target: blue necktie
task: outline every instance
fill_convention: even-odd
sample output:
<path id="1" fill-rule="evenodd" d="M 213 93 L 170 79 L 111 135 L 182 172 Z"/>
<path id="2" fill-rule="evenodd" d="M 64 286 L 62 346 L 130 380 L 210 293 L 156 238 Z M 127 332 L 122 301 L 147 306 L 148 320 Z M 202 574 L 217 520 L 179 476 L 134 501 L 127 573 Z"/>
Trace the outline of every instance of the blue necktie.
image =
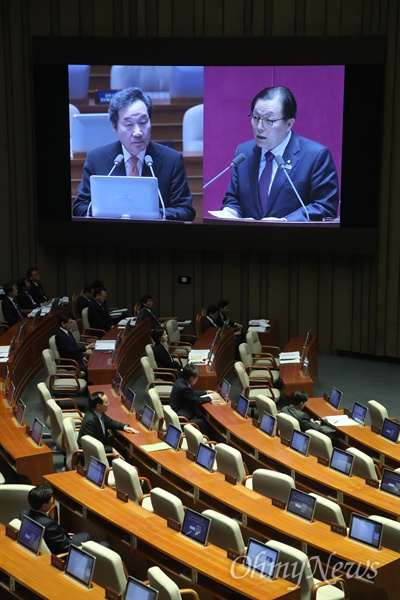
<path id="1" fill-rule="evenodd" d="M 263 218 L 266 214 L 268 209 L 268 205 L 269 189 L 271 181 L 272 173 L 272 162 L 274 158 L 274 154 L 268 150 L 265 155 L 266 164 L 259 180 L 259 196 L 261 209 Z"/>

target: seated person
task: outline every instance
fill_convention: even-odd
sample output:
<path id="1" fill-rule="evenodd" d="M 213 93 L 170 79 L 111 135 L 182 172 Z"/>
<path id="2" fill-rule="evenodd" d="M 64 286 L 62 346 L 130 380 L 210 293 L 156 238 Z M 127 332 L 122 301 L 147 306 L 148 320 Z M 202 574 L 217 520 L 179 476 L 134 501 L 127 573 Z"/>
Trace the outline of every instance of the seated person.
<path id="1" fill-rule="evenodd" d="M 213 327 L 217 328 L 219 327 L 216 321 L 218 316 L 218 307 L 215 305 L 209 305 L 206 310 L 206 315 L 201 318 L 201 327 L 202 333 L 206 332 L 209 328 Z"/>
<path id="2" fill-rule="evenodd" d="M 219 402 L 219 397 L 218 393 L 211 390 L 193 390 L 191 386 L 195 385 L 198 379 L 199 371 L 198 367 L 192 363 L 188 363 L 182 370 L 180 378 L 177 379 L 172 388 L 169 402 L 171 407 L 178 415 L 187 417 L 189 421 L 197 424 L 203 434 L 212 437 L 212 430 L 205 418 L 200 415 L 199 409 L 202 404 L 213 402 Z"/>
<path id="3" fill-rule="evenodd" d="M 243 326 L 242 324 L 231 321 L 229 317 L 230 311 L 230 306 L 229 301 L 225 300 L 221 300 L 217 305 L 218 309 L 218 314 L 216 322 L 219 327 L 223 327 L 225 325 L 226 328 L 234 327 L 235 356 L 235 360 L 240 360 L 239 349 L 239 345 L 245 341 L 245 336 L 243 332 Z"/>
<path id="4" fill-rule="evenodd" d="M 17 280 L 17 287 L 18 291 L 17 300 L 18 305 L 22 314 L 26 316 L 33 310 L 42 306 L 34 300 L 30 292 L 31 288 L 31 284 L 28 278 L 22 277 Z"/>
<path id="5" fill-rule="evenodd" d="M 98 329 L 102 329 L 107 332 L 113 327 L 113 323 L 106 305 L 107 291 L 104 287 L 95 288 L 94 298 L 90 301 L 88 313 L 88 318 L 91 328 Z"/>
<path id="6" fill-rule="evenodd" d="M 77 298 L 76 305 L 77 317 L 81 318 L 82 314 L 82 310 L 87 307 L 89 307 L 91 301 L 94 297 L 94 287 L 90 284 L 86 284 L 83 289 L 81 295 Z M 103 285 L 98 287 L 104 287 Z"/>
<path id="7" fill-rule="evenodd" d="M 137 315 L 137 322 L 143 319 L 147 318 L 151 318 L 151 325 L 152 329 L 159 327 L 163 327 L 163 324 L 159 320 L 156 315 L 153 311 L 153 306 L 154 304 L 152 296 L 148 294 L 144 294 L 140 299 L 140 308 Z"/>
<path id="8" fill-rule="evenodd" d="M 152 338 L 154 342 L 153 349 L 154 357 L 159 368 L 163 368 L 174 369 L 179 373 L 181 373 L 182 367 L 178 361 L 174 360 L 169 351 L 168 342 L 168 335 L 166 331 L 163 327 L 156 327 L 152 333 Z"/>
<path id="9" fill-rule="evenodd" d="M 311 418 L 308 415 L 304 410 L 308 399 L 307 393 L 301 390 L 295 390 L 291 396 L 289 405 L 283 407 L 282 412 L 296 418 L 299 422 L 301 431 L 305 432 L 310 429 L 313 429 L 327 435 L 332 438 L 337 438 L 338 436 L 336 430 L 328 425 L 323 424 L 320 419 L 315 421 Z"/>
<path id="10" fill-rule="evenodd" d="M 4 319 L 7 323 L 9 327 L 11 327 L 25 318 L 21 311 L 17 303 L 17 296 L 18 292 L 16 284 L 9 282 L 4 284 L 3 288 L 5 296 L 2 301 L 2 308 Z"/>
<path id="11" fill-rule="evenodd" d="M 71 331 L 72 319 L 66 314 L 61 314 L 59 318 L 59 328 L 55 337 L 57 348 L 61 358 L 66 358 L 73 359 L 78 363 L 80 370 L 86 373 L 88 360 L 87 354 L 87 350 L 94 348 L 95 342 L 87 344 L 83 343 L 78 343 Z"/>
<path id="12" fill-rule="evenodd" d="M 140 433 L 128 424 L 117 421 L 109 417 L 106 413 L 109 406 L 109 400 L 103 392 L 99 391 L 91 394 L 88 401 L 89 409 L 85 411 L 85 416 L 81 423 L 78 436 L 78 444 L 81 448 L 81 438 L 85 435 L 89 435 L 95 438 L 103 444 L 106 453 L 115 453 L 114 459 L 119 456 L 112 446 L 112 439 L 107 430 L 117 430 L 124 431 L 128 433 Z"/>
<path id="13" fill-rule="evenodd" d="M 30 282 L 31 286 L 30 294 L 33 298 L 35 302 L 41 305 L 46 303 L 50 300 L 45 293 L 43 288 L 40 282 L 40 275 L 36 267 L 31 267 L 27 270 L 26 275 Z"/>

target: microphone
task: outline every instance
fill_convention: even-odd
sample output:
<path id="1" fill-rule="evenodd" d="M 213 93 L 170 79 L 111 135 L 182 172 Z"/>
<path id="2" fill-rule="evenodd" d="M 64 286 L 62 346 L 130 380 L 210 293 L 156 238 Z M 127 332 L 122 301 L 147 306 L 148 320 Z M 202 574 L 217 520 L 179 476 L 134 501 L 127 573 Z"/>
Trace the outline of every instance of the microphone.
<path id="1" fill-rule="evenodd" d="M 246 156 L 242 153 L 241 153 L 233 159 L 229 166 L 222 171 L 212 179 L 203 186 L 203 190 L 204 189 L 231 168 L 235 166 L 237 166 L 246 159 Z"/>
<path id="2" fill-rule="evenodd" d="M 306 214 L 307 220 L 308 221 L 310 221 L 310 219 L 308 211 L 305 205 L 298 192 L 293 183 L 286 170 L 287 166 L 283 158 L 279 155 L 275 155 L 275 157 L 274 158 L 279 168 L 283 170 L 287 178 L 297 197 Z"/>
<path id="3" fill-rule="evenodd" d="M 146 164 L 150 169 L 153 177 L 155 178 L 155 176 L 154 171 L 152 166 L 153 164 L 153 160 L 151 156 L 149 155 L 145 155 L 144 159 Z M 163 220 L 166 220 L 165 207 L 165 206 L 159 187 L 158 188 L 158 194 L 161 205 L 162 206 Z"/>
<path id="4" fill-rule="evenodd" d="M 114 160 L 113 163 L 114 163 L 112 168 L 108 174 L 109 177 L 112 173 L 113 173 L 114 169 L 118 166 L 123 162 L 124 158 L 123 154 L 119 154 Z"/>

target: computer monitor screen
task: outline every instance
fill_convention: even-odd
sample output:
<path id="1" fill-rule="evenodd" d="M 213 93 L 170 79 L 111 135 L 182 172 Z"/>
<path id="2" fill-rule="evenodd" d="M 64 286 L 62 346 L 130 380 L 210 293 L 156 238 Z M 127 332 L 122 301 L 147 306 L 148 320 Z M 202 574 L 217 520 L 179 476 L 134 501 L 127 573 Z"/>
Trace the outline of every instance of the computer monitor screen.
<path id="1" fill-rule="evenodd" d="M 381 546 L 381 540 L 382 536 L 383 524 L 356 513 L 352 513 L 349 528 L 349 538 L 367 545 L 379 550 Z"/>
<path id="2" fill-rule="evenodd" d="M 337 389 L 337 388 L 333 387 L 330 394 L 328 402 L 332 406 L 336 409 L 339 409 L 343 394 L 342 392 Z"/>
<path id="3" fill-rule="evenodd" d="M 145 405 L 143 411 L 140 421 L 143 426 L 150 430 L 152 426 L 153 418 L 154 420 L 155 411 L 149 405 Z"/>
<path id="4" fill-rule="evenodd" d="M 17 537 L 17 543 L 19 544 L 34 554 L 38 556 L 41 542 L 43 538 L 45 527 L 26 515 L 24 515 L 21 521 L 21 525 Z"/>
<path id="5" fill-rule="evenodd" d="M 51 301 L 50 312 L 51 313 L 53 313 L 58 309 L 60 298 L 55 298 Z"/>
<path id="6" fill-rule="evenodd" d="M 189 508 L 186 508 L 184 518 L 182 524 L 181 533 L 185 536 L 204 546 L 206 545 L 208 537 L 211 522 L 211 518 L 201 514 Z"/>
<path id="7" fill-rule="evenodd" d="M 247 418 L 247 414 L 249 405 L 249 400 L 245 397 L 241 395 L 239 395 L 238 401 L 236 405 L 236 411 L 241 417 L 246 418 Z"/>
<path id="8" fill-rule="evenodd" d="M 169 424 L 166 433 L 164 440 L 169 445 L 175 450 L 179 449 L 183 434 L 181 429 L 177 427 L 172 424 Z"/>
<path id="9" fill-rule="evenodd" d="M 121 386 L 122 384 L 122 377 L 120 373 L 117 373 L 116 377 L 113 379 L 112 384 L 113 389 L 118 395 Z"/>
<path id="10" fill-rule="evenodd" d="M 10 381 L 7 388 L 6 389 L 6 399 L 8 406 L 10 406 L 11 407 L 13 403 L 15 395 L 15 384 L 11 381 Z"/>
<path id="11" fill-rule="evenodd" d="M 273 437 L 275 431 L 276 419 L 275 417 L 264 411 L 262 414 L 261 420 L 260 422 L 259 429 L 268 435 L 268 436 Z"/>
<path id="12" fill-rule="evenodd" d="M 90 589 L 96 558 L 96 557 L 79 547 L 71 544 L 66 563 L 65 574 L 84 586 Z"/>
<path id="13" fill-rule="evenodd" d="M 365 423 L 366 416 L 368 411 L 367 407 L 366 407 L 361 404 L 355 401 L 350 417 L 359 424 L 363 426 Z"/>
<path id="14" fill-rule="evenodd" d="M 15 418 L 19 426 L 22 426 L 26 409 L 26 406 L 24 402 L 20 399 L 19 399 L 16 405 L 15 414 Z"/>
<path id="15" fill-rule="evenodd" d="M 313 521 L 316 503 L 316 497 L 310 495 L 295 488 L 292 488 L 290 491 L 287 508 L 287 512 L 295 515 L 311 522 Z"/>
<path id="16" fill-rule="evenodd" d="M 382 472 L 382 477 L 380 487 L 381 490 L 399 498 L 400 498 L 400 473 L 391 470 L 385 467 Z"/>
<path id="17" fill-rule="evenodd" d="M 41 308 L 37 309 L 33 318 L 32 327 L 34 327 L 40 322 L 41 314 Z"/>
<path id="18" fill-rule="evenodd" d="M 221 384 L 220 395 L 224 400 L 228 400 L 231 388 L 231 385 L 225 378 Z"/>
<path id="19" fill-rule="evenodd" d="M 100 488 L 104 488 L 104 482 L 107 469 L 107 465 L 103 463 L 95 457 L 91 456 L 89 460 L 89 463 L 87 467 L 85 476 L 88 481 L 94 484 Z"/>
<path id="20" fill-rule="evenodd" d="M 20 329 L 18 335 L 18 337 L 17 341 L 21 341 L 22 339 L 26 333 L 27 325 L 26 321 L 25 321 L 21 324 Z"/>
<path id="21" fill-rule="evenodd" d="M 33 441 L 39 446 L 41 445 L 42 441 L 42 437 L 44 428 L 44 424 L 38 419 L 35 416 L 33 423 L 32 428 L 30 432 L 30 436 Z"/>
<path id="22" fill-rule="evenodd" d="M 333 448 L 330 463 L 330 468 L 341 473 L 350 477 L 352 472 L 353 465 L 354 459 L 354 455 L 350 454 L 345 451 L 341 450 L 337 448 Z"/>
<path id="23" fill-rule="evenodd" d="M 245 558 L 245 566 L 265 577 L 272 579 L 275 579 L 279 556 L 279 551 L 268 546 L 253 538 L 249 538 Z"/>
<path id="24" fill-rule="evenodd" d="M 308 450 L 310 442 L 310 436 L 307 434 L 297 430 L 294 430 L 292 436 L 290 443 L 290 448 L 303 455 L 306 456 L 308 455 Z"/>
<path id="25" fill-rule="evenodd" d="M 157 600 L 159 592 L 155 589 L 146 584 L 139 580 L 129 575 L 127 582 L 123 598 L 123 600 Z"/>
<path id="26" fill-rule="evenodd" d="M 8 358 L 10 358 L 14 350 L 15 346 L 16 336 L 13 336 L 10 342 L 9 348 L 8 351 Z"/>
<path id="27" fill-rule="evenodd" d="M 389 419 L 385 418 L 383 422 L 380 435 L 387 440 L 397 444 L 400 434 L 400 423 Z"/>
<path id="28" fill-rule="evenodd" d="M 212 472 L 215 459 L 216 451 L 215 449 L 205 444 L 201 443 L 200 442 L 195 459 L 195 463 L 207 470 L 207 471 Z"/>
<path id="29" fill-rule="evenodd" d="M 126 393 L 127 394 L 122 394 L 122 401 L 125 407 L 128 411 L 129 412 L 133 412 L 134 410 L 134 406 L 136 395 L 134 391 L 130 388 L 129 387 Z"/>

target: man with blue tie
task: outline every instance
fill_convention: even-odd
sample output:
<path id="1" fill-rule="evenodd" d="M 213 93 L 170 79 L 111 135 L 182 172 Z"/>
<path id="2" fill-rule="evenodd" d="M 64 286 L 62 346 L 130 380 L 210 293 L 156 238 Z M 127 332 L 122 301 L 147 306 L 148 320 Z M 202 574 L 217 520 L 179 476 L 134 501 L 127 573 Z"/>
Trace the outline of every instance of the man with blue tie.
<path id="1" fill-rule="evenodd" d="M 94 343 L 85 344 L 83 343 L 78 343 L 71 331 L 72 320 L 67 314 L 61 314 L 59 318 L 59 328 L 55 337 L 57 348 L 61 358 L 67 358 L 75 360 L 78 364 L 81 371 L 87 372 L 87 350 L 94 348 Z"/>
<path id="2" fill-rule="evenodd" d="M 2 301 L 2 308 L 4 319 L 10 327 L 23 320 L 24 316 L 21 311 L 18 305 L 16 300 L 18 293 L 17 287 L 15 283 L 6 282 L 3 287 L 5 297 Z"/>

